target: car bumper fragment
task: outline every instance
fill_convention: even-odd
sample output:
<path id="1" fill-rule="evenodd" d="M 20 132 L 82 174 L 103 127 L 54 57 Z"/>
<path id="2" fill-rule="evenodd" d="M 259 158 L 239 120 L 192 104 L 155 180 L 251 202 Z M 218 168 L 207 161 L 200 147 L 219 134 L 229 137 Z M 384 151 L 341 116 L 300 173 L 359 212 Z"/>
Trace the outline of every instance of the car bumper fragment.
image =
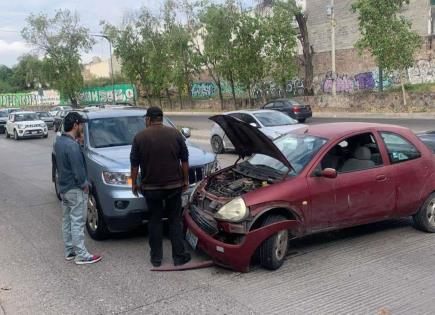
<path id="1" fill-rule="evenodd" d="M 279 222 L 248 232 L 242 242 L 236 245 L 232 244 L 228 244 L 215 239 L 200 228 L 193 219 L 189 211 L 184 211 L 184 220 L 187 227 L 198 239 L 197 246 L 211 257 L 217 265 L 233 269 L 242 272 L 248 272 L 252 256 L 258 247 L 265 240 L 280 230 L 289 230 L 296 229 L 299 223 L 295 220 L 288 220 Z"/>

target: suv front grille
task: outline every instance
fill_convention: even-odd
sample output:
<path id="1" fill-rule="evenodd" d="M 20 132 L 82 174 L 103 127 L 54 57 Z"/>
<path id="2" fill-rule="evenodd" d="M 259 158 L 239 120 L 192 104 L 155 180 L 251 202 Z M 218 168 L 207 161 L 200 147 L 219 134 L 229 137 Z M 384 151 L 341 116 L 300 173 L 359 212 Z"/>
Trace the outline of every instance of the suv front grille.
<path id="1" fill-rule="evenodd" d="M 202 180 L 203 178 L 203 168 L 201 167 L 193 167 L 189 169 L 189 182 L 190 184 L 194 184 Z"/>

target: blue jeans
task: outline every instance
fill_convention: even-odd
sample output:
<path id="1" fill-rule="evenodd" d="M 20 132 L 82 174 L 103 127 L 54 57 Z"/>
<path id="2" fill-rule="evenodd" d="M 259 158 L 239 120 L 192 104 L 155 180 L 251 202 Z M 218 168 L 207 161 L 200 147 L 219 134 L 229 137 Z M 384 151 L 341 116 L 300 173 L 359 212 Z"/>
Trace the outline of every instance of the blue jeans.
<path id="1" fill-rule="evenodd" d="M 61 195 L 62 200 L 63 222 L 62 228 L 65 251 L 65 255 L 75 254 L 77 260 L 87 259 L 92 256 L 87 250 L 84 244 L 84 229 L 87 206 L 88 196 L 83 190 L 76 188 L 78 189 L 72 189 Z"/>

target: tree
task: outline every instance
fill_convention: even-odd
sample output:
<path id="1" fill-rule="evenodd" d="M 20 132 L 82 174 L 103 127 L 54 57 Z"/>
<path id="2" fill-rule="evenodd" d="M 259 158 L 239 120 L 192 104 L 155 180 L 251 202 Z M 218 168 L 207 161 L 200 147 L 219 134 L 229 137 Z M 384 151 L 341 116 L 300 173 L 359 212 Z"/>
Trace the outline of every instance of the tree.
<path id="1" fill-rule="evenodd" d="M 249 103 L 252 105 L 251 88 L 265 76 L 265 60 L 262 54 L 265 44 L 266 39 L 263 19 L 259 16 L 253 16 L 245 12 L 241 15 L 234 34 L 234 47 L 235 51 L 233 60 L 235 75 L 238 81 L 248 89 Z"/>
<path id="2" fill-rule="evenodd" d="M 45 72 L 44 66 L 44 62 L 35 55 L 29 54 L 25 54 L 21 56 L 20 55 L 18 64 L 12 68 L 12 73 L 11 84 L 19 91 L 23 91 L 38 88 L 39 84 L 43 85 L 47 85 L 48 81 Z"/>
<path id="3" fill-rule="evenodd" d="M 399 15 L 404 6 L 409 4 L 409 0 L 358 0 L 352 5 L 352 10 L 358 13 L 359 28 L 362 36 L 355 45 L 361 54 L 368 49 L 374 57 L 375 61 L 379 67 L 387 72 L 399 71 L 400 73 L 404 107 L 406 105 L 406 94 L 404 84 L 404 77 L 406 70 L 414 64 L 414 55 L 422 45 L 422 41 L 418 34 L 411 30 L 411 23 L 402 16 Z"/>
<path id="4" fill-rule="evenodd" d="M 27 25 L 21 32 L 24 39 L 30 44 L 36 47 L 39 52 L 43 54 L 46 75 L 51 84 L 60 92 L 62 96 L 69 98 L 73 106 L 77 107 L 78 103 L 78 94 L 83 86 L 83 78 L 81 74 L 80 55 L 81 51 L 88 52 L 92 47 L 95 41 L 90 37 L 88 29 L 79 25 L 79 18 L 76 13 L 72 13 L 68 10 L 59 10 L 53 17 L 49 17 L 45 14 L 36 15 L 32 14 L 26 19 Z"/>
<path id="5" fill-rule="evenodd" d="M 294 0 L 286 0 L 284 1 L 275 1 L 273 7 L 273 15 L 268 17 L 266 23 L 267 36 L 266 49 L 266 58 L 267 66 L 274 81 L 282 87 L 285 92 L 287 80 L 291 79 L 297 70 L 296 59 L 297 52 L 296 47 L 297 35 L 295 30 L 292 26 L 295 6 L 294 5 Z"/>

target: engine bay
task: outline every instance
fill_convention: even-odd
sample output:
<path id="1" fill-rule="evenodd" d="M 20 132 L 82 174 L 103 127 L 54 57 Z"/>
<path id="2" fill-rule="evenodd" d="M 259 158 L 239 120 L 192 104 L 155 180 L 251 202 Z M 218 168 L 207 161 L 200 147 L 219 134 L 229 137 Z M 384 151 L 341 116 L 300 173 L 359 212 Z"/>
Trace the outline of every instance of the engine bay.
<path id="1" fill-rule="evenodd" d="M 228 170 L 210 178 L 205 188 L 205 190 L 215 195 L 225 197 L 237 197 L 251 191 L 259 188 L 268 184 L 267 181 L 263 181 L 244 176 L 241 174 L 232 170 Z"/>

